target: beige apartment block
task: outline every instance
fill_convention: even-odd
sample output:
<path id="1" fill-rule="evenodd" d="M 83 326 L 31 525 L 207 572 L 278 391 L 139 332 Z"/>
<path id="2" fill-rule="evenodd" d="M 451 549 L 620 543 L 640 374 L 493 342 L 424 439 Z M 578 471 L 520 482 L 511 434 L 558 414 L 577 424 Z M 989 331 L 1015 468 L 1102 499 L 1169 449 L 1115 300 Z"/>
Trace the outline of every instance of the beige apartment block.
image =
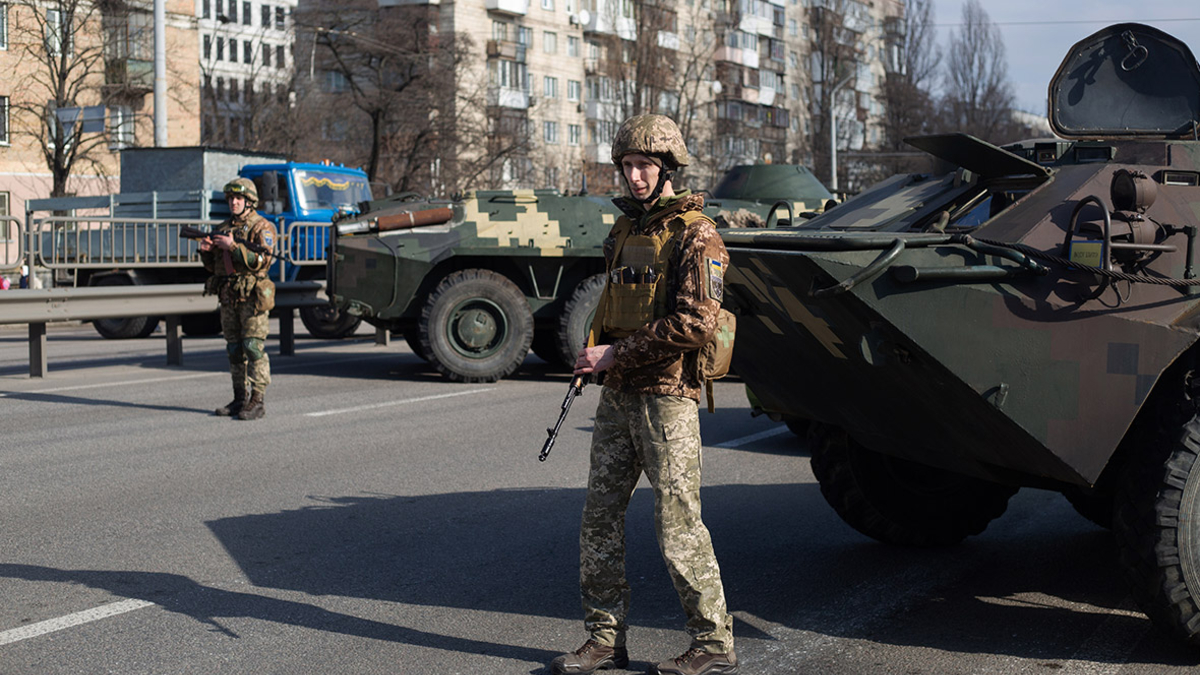
<path id="1" fill-rule="evenodd" d="M 840 58 L 853 61 L 834 99 L 839 150 L 867 150 L 879 144 L 882 110 L 879 93 L 889 68 L 898 61 L 895 27 L 904 10 L 903 0 L 664 0 L 635 3 L 631 0 L 380 0 L 380 6 L 439 5 L 440 31 L 469 35 L 475 45 L 474 60 L 459 72 L 459 87 L 487 86 L 489 122 L 497 134 L 525 133 L 532 149 L 525 155 L 507 158 L 491 177 L 492 188 L 549 188 L 577 192 L 586 174 L 591 191 L 617 189 L 617 176 L 610 163 L 611 140 L 619 123 L 636 108 L 674 115 L 687 135 L 694 162 L 685 175 L 691 188 L 708 188 L 732 165 L 751 163 L 812 163 L 820 106 L 815 103 L 814 88 L 831 85 L 813 77 L 814 16 L 842 22 L 836 34 Z M 635 43 L 648 42 L 660 47 L 672 75 L 654 94 L 635 107 L 628 73 L 637 72 Z M 463 153 L 487 152 L 488 148 L 462 148 Z M 655 20 L 647 23 L 644 12 L 654 12 Z"/>
<path id="2" fill-rule="evenodd" d="M 24 220 L 26 200 L 49 197 L 53 183 L 42 140 L 48 137 L 44 117 L 54 114 L 53 74 L 48 58 L 57 58 L 79 82 L 72 106 L 81 109 L 74 125 L 82 157 L 75 162 L 65 191 L 71 195 L 105 194 L 119 189 L 119 149 L 128 146 L 154 145 L 153 111 L 153 9 L 150 1 L 128 3 L 120 13 L 104 12 L 99 4 L 81 0 L 52 4 L 21 0 L 0 3 L 0 95 L 3 116 L 0 143 L 0 213 Z M 166 4 L 167 98 L 167 137 L 169 145 L 196 145 L 199 140 L 198 94 L 199 68 L 193 0 L 168 0 Z M 0 265 L 12 260 L 13 241 L 6 248 L 0 243 Z"/>

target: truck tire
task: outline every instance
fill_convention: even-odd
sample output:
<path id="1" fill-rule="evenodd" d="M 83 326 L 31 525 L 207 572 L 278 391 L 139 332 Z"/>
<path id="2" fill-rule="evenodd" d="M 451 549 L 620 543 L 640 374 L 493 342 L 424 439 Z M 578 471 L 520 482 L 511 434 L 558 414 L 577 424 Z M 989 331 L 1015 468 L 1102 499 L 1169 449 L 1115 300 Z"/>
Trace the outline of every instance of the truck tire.
<path id="1" fill-rule="evenodd" d="M 421 348 L 431 365 L 449 379 L 462 382 L 494 382 L 514 372 L 528 354 L 533 332 L 533 319 L 529 305 L 520 289 L 504 276 L 485 269 L 468 269 L 451 273 L 438 284 L 425 302 L 418 325 Z"/>
<path id="2" fill-rule="evenodd" d="M 601 273 L 586 278 L 577 287 L 565 304 L 560 319 L 556 339 L 559 355 L 564 366 L 573 369 L 578 353 L 585 343 L 605 284 L 605 275 Z"/>
<path id="3" fill-rule="evenodd" d="M 361 323 L 361 318 L 341 311 L 329 305 L 301 307 L 299 311 L 301 321 L 312 337 L 323 339 L 342 339 L 354 334 Z"/>
<path id="4" fill-rule="evenodd" d="M 1113 528 L 1122 567 L 1131 585 L 1133 598 L 1156 625 L 1194 646 L 1200 646 L 1200 605 L 1196 602 L 1200 592 L 1200 528 L 1195 527 L 1200 514 L 1200 465 L 1196 462 L 1200 447 L 1200 416 L 1193 416 L 1174 437 L 1166 433 L 1149 435 L 1126 470 L 1116 495 Z"/>
<path id="5" fill-rule="evenodd" d="M 840 428 L 814 423 L 810 435 L 811 465 L 824 497 L 844 521 L 866 536 L 888 544 L 924 547 L 944 546 L 958 543 L 967 536 L 981 533 L 991 521 L 1003 514 L 1011 497 L 1018 489 L 875 452 L 860 445 Z"/>
<path id="6" fill-rule="evenodd" d="M 100 319 L 94 320 L 93 325 L 96 331 L 103 337 L 107 339 L 136 339 L 148 337 L 156 330 L 160 321 L 159 317 L 142 316 Z M 122 274 L 112 274 L 99 278 L 92 286 L 128 286 L 135 285 L 133 280 L 129 276 Z"/>

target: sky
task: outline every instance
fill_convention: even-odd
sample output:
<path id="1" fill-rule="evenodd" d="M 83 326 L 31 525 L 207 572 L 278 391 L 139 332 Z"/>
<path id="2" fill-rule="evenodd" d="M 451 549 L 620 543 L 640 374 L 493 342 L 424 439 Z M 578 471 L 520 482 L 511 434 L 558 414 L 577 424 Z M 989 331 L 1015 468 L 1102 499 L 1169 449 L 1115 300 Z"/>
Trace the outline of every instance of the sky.
<path id="1" fill-rule="evenodd" d="M 1195 54 L 1200 54 L 1200 3 L 1195 0 L 980 0 L 983 8 L 1002 33 L 1007 53 L 1009 75 L 1018 108 L 1038 114 L 1046 114 L 1049 82 L 1071 46 L 1080 40 L 1113 23 L 1134 22 L 1148 24 L 1181 39 Z M 961 24 L 963 0 L 934 0 L 934 19 L 939 44 L 945 49 L 950 35 Z"/>

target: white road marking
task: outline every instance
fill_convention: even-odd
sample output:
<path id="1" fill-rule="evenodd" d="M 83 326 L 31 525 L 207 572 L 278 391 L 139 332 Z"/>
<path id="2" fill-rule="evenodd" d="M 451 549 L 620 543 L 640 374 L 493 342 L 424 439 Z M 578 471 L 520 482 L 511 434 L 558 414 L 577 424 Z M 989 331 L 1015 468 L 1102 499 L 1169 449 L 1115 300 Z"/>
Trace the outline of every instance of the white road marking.
<path id="1" fill-rule="evenodd" d="M 228 371 L 214 371 L 184 375 L 113 382 L 106 382 L 84 385 L 75 385 L 28 391 L 16 391 L 0 392 L 0 398 L 15 396 L 33 395 L 109 387 L 148 384 L 220 376 L 228 376 Z M 363 360 L 369 358 L 383 358 L 383 355 L 371 357 L 349 357 L 319 361 L 304 361 L 304 366 L 312 366 L 343 362 L 349 360 Z M 285 370 L 287 365 L 278 365 L 272 364 L 272 370 Z"/>
<path id="2" fill-rule="evenodd" d="M 376 403 L 348 408 L 305 413 L 305 416 L 316 417 L 362 411 L 419 402 L 469 395 L 493 390 L 495 387 L 476 389 L 450 393 Z"/>
<path id="3" fill-rule="evenodd" d="M 791 432 L 786 426 L 781 426 L 776 428 L 770 429 L 715 445 L 716 448 L 735 449 L 747 444 Z"/>
<path id="4" fill-rule="evenodd" d="M 154 603 L 148 601 L 132 599 L 117 602 L 5 631 L 0 632 L 0 646 L 43 635 L 154 605 Z"/>

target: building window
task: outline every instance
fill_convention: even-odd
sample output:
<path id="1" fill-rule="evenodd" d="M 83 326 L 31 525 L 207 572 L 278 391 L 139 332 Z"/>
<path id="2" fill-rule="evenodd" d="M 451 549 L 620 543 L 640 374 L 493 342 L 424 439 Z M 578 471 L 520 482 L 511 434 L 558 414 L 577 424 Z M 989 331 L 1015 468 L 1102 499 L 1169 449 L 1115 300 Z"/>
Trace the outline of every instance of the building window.
<path id="1" fill-rule="evenodd" d="M 581 82 L 573 80 L 568 80 L 567 85 L 567 101 L 578 102 L 580 98 L 582 86 Z"/>
<path id="2" fill-rule="evenodd" d="M 223 36 L 217 36 L 216 41 L 216 61 L 220 61 L 224 60 L 224 46 L 225 44 Z"/>
<path id="3" fill-rule="evenodd" d="M 285 64 L 284 47 L 281 45 L 277 45 L 275 49 L 276 51 L 276 67 L 280 69 L 285 68 Z"/>
<path id="4" fill-rule="evenodd" d="M 11 215 L 10 206 L 10 192 L 5 191 L 0 193 L 0 216 L 7 216 Z M 8 241 L 13 241 L 11 233 L 8 236 Z"/>
<path id="5" fill-rule="evenodd" d="M 558 98 L 558 92 L 557 85 L 559 80 L 555 77 L 545 76 L 543 82 L 543 94 L 546 98 L 550 98 L 554 99 Z"/>
<path id="6" fill-rule="evenodd" d="M 547 54 L 557 54 L 557 34 L 549 31 L 544 31 L 543 36 L 543 51 Z"/>
<path id="7" fill-rule="evenodd" d="M 230 0 L 228 4 L 228 13 L 227 18 L 229 23 L 237 23 L 237 4 L 236 0 Z"/>
<path id="8" fill-rule="evenodd" d="M 533 31 L 530 27 L 518 26 L 517 29 L 517 42 L 527 48 L 532 46 L 532 37 Z"/>
<path id="9" fill-rule="evenodd" d="M 202 13 L 201 18 L 206 19 L 211 18 L 211 0 L 202 0 Z"/>
<path id="10" fill-rule="evenodd" d="M 0 144 L 7 145 L 10 143 L 9 128 L 9 119 L 10 115 L 9 108 L 9 98 L 6 96 L 0 96 Z"/>
<path id="11" fill-rule="evenodd" d="M 238 59 L 238 45 L 236 39 L 230 38 L 229 43 L 229 61 L 232 63 L 236 63 Z"/>
<path id="12" fill-rule="evenodd" d="M 211 35 L 204 35 L 202 40 L 203 44 L 202 53 L 203 53 L 203 57 L 206 61 L 211 59 L 212 51 L 212 42 Z"/>
<path id="13" fill-rule="evenodd" d="M 252 43 L 247 40 L 242 42 L 243 48 L 243 63 L 249 64 L 253 64 L 253 60 Z"/>
<path id="14" fill-rule="evenodd" d="M 275 28 L 282 31 L 285 27 L 285 9 L 282 7 L 276 7 L 274 12 L 275 18 Z"/>
<path id="15" fill-rule="evenodd" d="M 498 21 L 493 21 L 492 26 L 492 39 L 498 41 L 507 41 L 508 25 L 506 22 Z"/>
<path id="16" fill-rule="evenodd" d="M 58 56 L 63 53 L 65 41 L 65 49 L 69 51 L 71 47 L 68 28 L 65 24 L 65 18 L 60 10 L 53 9 L 46 9 L 45 33 L 44 37 L 46 50 L 50 55 Z"/>
<path id="17" fill-rule="evenodd" d="M 240 102 L 239 91 L 239 80 L 231 77 L 229 84 L 229 95 L 230 101 L 236 103 Z"/>
<path id="18" fill-rule="evenodd" d="M 108 105 L 109 117 L 108 123 L 109 143 L 109 149 L 118 150 L 132 145 L 134 140 L 134 116 L 130 106 Z"/>
<path id="19" fill-rule="evenodd" d="M 242 2 L 242 21 L 243 25 L 251 25 L 252 19 L 251 2 Z"/>
<path id="20" fill-rule="evenodd" d="M 568 124 L 568 144 L 572 146 L 580 146 L 582 135 L 582 126 L 575 124 Z"/>
<path id="21" fill-rule="evenodd" d="M 542 0 L 541 4 L 542 10 L 553 11 L 554 9 L 554 0 Z"/>
<path id="22" fill-rule="evenodd" d="M 224 77 L 218 76 L 216 79 L 215 97 L 217 101 L 224 100 Z"/>
<path id="23" fill-rule="evenodd" d="M 262 66 L 270 66 L 271 56 L 271 48 L 267 45 L 263 45 L 262 54 Z"/>
<path id="24" fill-rule="evenodd" d="M 544 125 L 544 142 L 547 144 L 553 144 L 555 145 L 559 143 L 558 134 L 558 122 L 551 121 L 547 121 L 543 123 Z"/>
<path id="25" fill-rule="evenodd" d="M 264 4 L 261 8 L 261 12 L 262 26 L 264 29 L 270 27 L 272 14 L 270 6 Z"/>
<path id="26" fill-rule="evenodd" d="M 570 57 L 580 57 L 580 39 L 575 36 L 567 36 L 567 55 Z"/>

